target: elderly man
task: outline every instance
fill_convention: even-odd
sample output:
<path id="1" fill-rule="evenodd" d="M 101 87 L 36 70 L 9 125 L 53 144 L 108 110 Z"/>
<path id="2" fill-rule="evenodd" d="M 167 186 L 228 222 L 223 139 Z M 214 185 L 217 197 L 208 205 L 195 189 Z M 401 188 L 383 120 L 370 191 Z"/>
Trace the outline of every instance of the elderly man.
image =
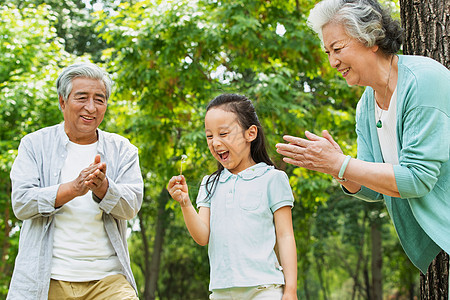
<path id="1" fill-rule="evenodd" d="M 126 221 L 134 217 L 141 207 L 143 194 L 143 181 L 139 167 L 138 150 L 126 138 L 98 129 L 106 111 L 112 83 L 107 73 L 94 64 L 83 63 L 69 66 L 62 72 L 57 80 L 57 89 L 64 120 L 61 124 L 41 129 L 24 137 L 21 141 L 16 159 L 11 170 L 13 210 L 18 219 L 23 220 L 18 253 L 7 299 L 137 299 L 136 285 L 131 271 L 126 239 Z"/>

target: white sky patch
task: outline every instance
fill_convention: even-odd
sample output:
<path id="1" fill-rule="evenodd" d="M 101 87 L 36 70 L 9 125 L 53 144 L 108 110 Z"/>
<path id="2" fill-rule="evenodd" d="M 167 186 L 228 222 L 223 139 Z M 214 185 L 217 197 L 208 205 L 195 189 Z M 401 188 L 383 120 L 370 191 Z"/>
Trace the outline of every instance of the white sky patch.
<path id="1" fill-rule="evenodd" d="M 95 2 L 97 3 L 93 4 L 93 9 L 94 11 L 98 11 L 103 10 L 103 3 L 99 2 Z"/>
<path id="2" fill-rule="evenodd" d="M 131 222 L 131 228 L 129 227 L 127 228 L 126 237 L 127 239 L 131 236 L 132 232 L 136 232 L 141 230 L 140 225 L 139 219 L 136 216 L 135 218 L 129 221 L 130 224 Z"/>
<path id="3" fill-rule="evenodd" d="M 91 9 L 92 7 L 91 3 L 90 2 L 92 1 L 88 0 L 83 0 L 82 2 L 84 3 L 87 9 Z"/>
<path id="4" fill-rule="evenodd" d="M 311 92 L 311 88 L 307 82 L 304 82 L 304 92 L 308 93 Z"/>
<path id="5" fill-rule="evenodd" d="M 104 1 L 103 0 L 82 0 L 82 1 L 85 5 L 86 9 L 96 11 L 94 12 L 100 11 L 105 9 Z M 106 7 L 106 11 L 107 11 L 113 16 L 118 14 L 119 13 L 110 8 Z M 121 2 L 121 0 L 116 0 L 112 3 L 116 6 L 118 6 Z"/>
<path id="6" fill-rule="evenodd" d="M 236 73 L 234 72 L 227 71 L 227 68 L 223 65 L 219 65 L 216 70 L 211 72 L 211 78 L 216 79 L 218 79 L 220 83 L 224 84 L 228 84 L 236 77 Z"/>
<path id="7" fill-rule="evenodd" d="M 223 76 L 226 70 L 226 67 L 222 65 L 219 65 L 216 69 L 216 70 L 211 72 L 211 77 L 214 79 L 219 78 Z"/>
<path id="8" fill-rule="evenodd" d="M 277 23 L 276 32 L 276 34 L 280 36 L 284 36 L 285 32 L 286 34 L 286 30 L 284 26 L 285 25 L 283 25 L 279 23 Z"/>
<path id="9" fill-rule="evenodd" d="M 9 237 L 12 237 L 15 233 L 20 231 L 20 226 L 16 225 L 13 227 L 12 227 L 9 233 Z"/>

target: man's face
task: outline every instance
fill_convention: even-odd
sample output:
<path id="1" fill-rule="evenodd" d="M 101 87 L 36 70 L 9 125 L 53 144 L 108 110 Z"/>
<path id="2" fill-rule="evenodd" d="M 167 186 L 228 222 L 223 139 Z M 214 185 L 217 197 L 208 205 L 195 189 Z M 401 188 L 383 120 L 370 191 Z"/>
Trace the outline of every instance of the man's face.
<path id="1" fill-rule="evenodd" d="M 67 100 L 65 102 L 61 97 L 59 100 L 64 117 L 66 134 L 68 135 L 70 141 L 79 144 L 91 144 L 98 140 L 96 130 L 101 123 L 107 108 L 106 89 L 102 81 L 88 78 L 76 78 L 72 80 L 72 90 Z"/>

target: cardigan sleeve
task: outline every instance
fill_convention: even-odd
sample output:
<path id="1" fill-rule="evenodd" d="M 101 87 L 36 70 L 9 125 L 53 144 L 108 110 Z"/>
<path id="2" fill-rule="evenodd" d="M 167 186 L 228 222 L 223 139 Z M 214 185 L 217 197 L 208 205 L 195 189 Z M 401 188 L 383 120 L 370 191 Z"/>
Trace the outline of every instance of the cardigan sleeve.
<path id="1" fill-rule="evenodd" d="M 402 198 L 413 198 L 422 197 L 431 191 L 439 178 L 442 164 L 448 161 L 450 152 L 449 117 L 450 87 L 449 83 L 450 73 L 445 67 L 435 68 L 430 64 L 425 64 L 419 69 L 414 72 L 408 69 L 402 71 L 402 88 L 403 105 L 400 126 L 403 126 L 398 131 L 401 136 L 401 149 L 399 153 L 399 165 L 393 166 L 398 189 Z"/>
<path id="2" fill-rule="evenodd" d="M 444 113 L 438 109 L 429 107 L 417 107 L 407 114 L 404 119 L 405 124 L 403 134 L 402 149 L 400 153 L 399 165 L 394 165 L 394 172 L 399 192 L 402 198 L 415 198 L 422 197 L 432 190 L 439 177 L 442 164 L 449 160 L 449 151 L 450 147 L 448 130 L 449 126 L 449 117 Z"/>

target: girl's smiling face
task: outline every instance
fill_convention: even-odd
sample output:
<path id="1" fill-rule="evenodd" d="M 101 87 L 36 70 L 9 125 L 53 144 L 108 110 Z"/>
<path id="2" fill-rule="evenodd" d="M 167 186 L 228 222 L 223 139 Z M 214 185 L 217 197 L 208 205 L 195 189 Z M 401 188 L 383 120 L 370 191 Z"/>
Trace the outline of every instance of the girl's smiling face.
<path id="1" fill-rule="evenodd" d="M 218 107 L 210 109 L 206 114 L 205 119 L 205 131 L 209 149 L 215 159 L 221 163 L 223 167 L 228 169 L 231 173 L 236 174 L 256 164 L 251 156 L 251 142 L 257 137 L 257 127 L 253 125 L 245 131 L 239 123 L 237 117 L 233 112 L 226 111 Z"/>

